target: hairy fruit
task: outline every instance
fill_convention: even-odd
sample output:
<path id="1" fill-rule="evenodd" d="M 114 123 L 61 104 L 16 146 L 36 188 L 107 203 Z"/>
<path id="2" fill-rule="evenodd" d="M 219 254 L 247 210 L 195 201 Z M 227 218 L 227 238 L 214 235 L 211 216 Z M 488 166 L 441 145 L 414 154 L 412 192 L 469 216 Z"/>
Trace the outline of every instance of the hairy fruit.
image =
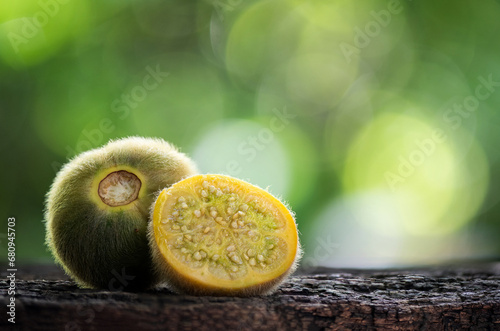
<path id="1" fill-rule="evenodd" d="M 136 290 L 154 286 L 157 281 L 152 272 L 152 262 L 147 237 L 150 207 L 153 202 L 156 192 L 196 172 L 196 168 L 191 160 L 168 143 L 160 139 L 152 139 L 137 137 L 131 137 L 109 142 L 106 146 L 82 153 L 65 165 L 57 175 L 47 196 L 46 209 L 46 241 L 56 260 L 81 286 L 85 287 L 115 290 L 121 289 Z"/>

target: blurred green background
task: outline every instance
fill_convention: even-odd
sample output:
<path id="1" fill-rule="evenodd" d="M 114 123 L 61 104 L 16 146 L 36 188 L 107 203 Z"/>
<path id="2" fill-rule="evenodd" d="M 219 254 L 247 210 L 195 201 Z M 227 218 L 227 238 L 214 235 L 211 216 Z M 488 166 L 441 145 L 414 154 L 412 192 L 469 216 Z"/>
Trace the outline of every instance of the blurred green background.
<path id="1" fill-rule="evenodd" d="M 203 173 L 225 173 L 250 181 L 285 199 L 296 213 L 305 253 L 303 266 L 379 267 L 438 263 L 453 260 L 496 258 L 500 252 L 499 158 L 500 124 L 500 2 L 494 0 L 447 2 L 442 1 L 252 0 L 145 1 L 25 0 L 0 3 L 0 103 L 2 195 L 0 201 L 3 217 L 17 217 L 17 261 L 47 262 L 52 260 L 44 245 L 43 199 L 59 167 L 76 154 L 103 144 L 110 139 L 132 135 L 163 137 L 194 158 Z M 2 262 L 7 257 L 6 224 L 0 234 Z"/>

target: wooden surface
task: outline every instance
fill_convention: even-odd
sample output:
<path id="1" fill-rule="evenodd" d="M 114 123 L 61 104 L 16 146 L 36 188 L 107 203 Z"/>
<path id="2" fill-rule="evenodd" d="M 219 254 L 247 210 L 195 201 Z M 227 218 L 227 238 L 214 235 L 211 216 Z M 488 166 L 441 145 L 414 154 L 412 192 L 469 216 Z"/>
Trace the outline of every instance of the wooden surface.
<path id="1" fill-rule="evenodd" d="M 19 268 L 17 275 L 16 328 L 12 328 L 4 314 L 0 323 L 0 329 L 39 330 L 246 330 L 345 330 L 500 330 L 500 263 L 488 263 L 467 267 L 453 266 L 403 270 L 363 270 L 316 269 L 313 274 L 304 274 L 292 277 L 274 294 L 268 297 L 241 298 L 227 297 L 197 297 L 176 295 L 165 289 L 140 293 L 85 290 L 80 289 L 54 266 L 28 266 Z M 1 304 L 4 309 L 8 301 L 6 290 L 8 286 L 3 272 L 1 284 Z"/>

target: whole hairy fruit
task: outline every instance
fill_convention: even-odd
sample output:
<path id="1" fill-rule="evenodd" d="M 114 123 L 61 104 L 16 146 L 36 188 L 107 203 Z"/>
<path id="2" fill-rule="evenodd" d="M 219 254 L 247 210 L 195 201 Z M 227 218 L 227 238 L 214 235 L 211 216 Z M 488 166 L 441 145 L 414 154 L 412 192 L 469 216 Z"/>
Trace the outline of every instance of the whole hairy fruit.
<path id="1" fill-rule="evenodd" d="M 102 147 L 82 153 L 64 166 L 57 175 L 47 196 L 46 207 L 46 242 L 57 262 L 83 287 L 113 290 L 121 289 L 138 290 L 154 286 L 158 280 L 154 275 L 150 250 L 148 245 L 147 234 L 150 207 L 153 203 L 156 192 L 196 172 L 195 164 L 185 155 L 179 152 L 170 144 L 160 139 L 131 137 L 113 141 Z"/>

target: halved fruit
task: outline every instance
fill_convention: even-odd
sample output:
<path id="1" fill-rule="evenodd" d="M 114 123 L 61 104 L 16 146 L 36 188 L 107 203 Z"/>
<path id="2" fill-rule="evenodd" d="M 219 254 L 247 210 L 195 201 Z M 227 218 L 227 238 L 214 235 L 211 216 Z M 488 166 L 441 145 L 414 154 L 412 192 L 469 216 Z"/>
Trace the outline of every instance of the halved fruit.
<path id="1" fill-rule="evenodd" d="M 157 272 L 170 286 L 176 292 L 192 294 L 248 296 L 269 293 L 279 285 L 282 280 L 295 269 L 297 260 L 301 256 L 296 225 L 292 214 L 281 202 L 266 191 L 241 180 L 222 175 L 196 175 L 183 180 L 162 191 L 155 202 L 149 230 L 149 237 Z"/>

